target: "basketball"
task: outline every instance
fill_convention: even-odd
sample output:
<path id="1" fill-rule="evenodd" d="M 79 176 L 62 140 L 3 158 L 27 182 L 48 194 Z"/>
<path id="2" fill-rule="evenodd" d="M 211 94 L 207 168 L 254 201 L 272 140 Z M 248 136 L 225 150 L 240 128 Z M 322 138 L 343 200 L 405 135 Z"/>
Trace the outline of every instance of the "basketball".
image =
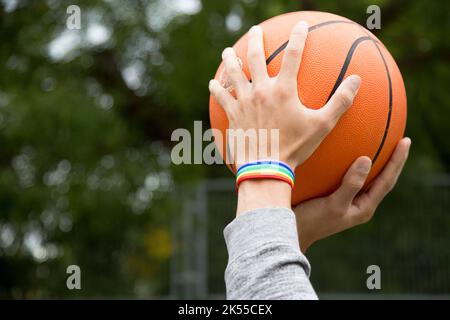
<path id="1" fill-rule="evenodd" d="M 309 108 L 316 109 L 323 106 L 346 77 L 355 73 L 361 77 L 361 86 L 352 106 L 343 116 L 333 130 L 310 157 L 302 164 L 295 169 L 295 187 L 292 194 L 292 205 L 309 199 L 328 195 L 338 188 L 344 175 L 352 163 L 361 155 L 371 157 L 373 165 L 366 182 L 366 187 L 379 174 L 389 159 L 397 143 L 403 136 L 406 123 L 406 94 L 401 73 L 389 51 L 373 34 L 360 25 L 346 18 L 333 14 L 322 12 L 303 11 L 289 13 L 274 17 L 261 23 L 264 34 L 265 57 L 269 76 L 273 77 L 277 75 L 280 68 L 283 55 L 291 30 L 296 23 L 304 19 L 309 25 L 308 36 L 297 78 L 299 98 L 303 104 Z M 211 127 L 220 130 L 225 140 L 215 139 L 218 150 L 226 162 L 226 130 L 228 126 L 228 120 L 223 109 L 211 95 L 210 100 L 210 115 Z M 250 75 L 247 65 L 247 36 L 243 35 L 233 47 L 241 61 L 244 72 L 250 81 Z M 223 65 L 220 65 L 214 78 L 222 82 Z"/>

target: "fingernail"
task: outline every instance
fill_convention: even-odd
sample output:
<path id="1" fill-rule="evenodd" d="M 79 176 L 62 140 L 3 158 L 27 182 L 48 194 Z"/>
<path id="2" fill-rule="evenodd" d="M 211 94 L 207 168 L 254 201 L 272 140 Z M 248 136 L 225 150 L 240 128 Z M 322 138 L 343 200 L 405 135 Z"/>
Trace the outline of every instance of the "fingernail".
<path id="1" fill-rule="evenodd" d="M 350 89 L 354 91 L 354 92 L 358 91 L 359 87 L 360 87 L 361 79 L 359 76 L 352 76 L 349 80 Z"/>
<path id="2" fill-rule="evenodd" d="M 306 28 L 307 30 L 308 26 L 308 23 L 305 21 L 300 21 L 297 26 L 300 28 Z"/>
<path id="3" fill-rule="evenodd" d="M 228 47 L 224 49 L 222 53 L 222 58 L 224 58 L 229 51 L 230 50 L 232 49 L 229 47 Z"/>
<path id="4" fill-rule="evenodd" d="M 367 174 L 370 170 L 371 166 L 371 162 L 370 158 L 366 157 L 363 158 L 363 159 L 358 162 L 357 167 L 356 169 L 360 172 L 364 174 Z"/>
<path id="5" fill-rule="evenodd" d="M 253 32 L 251 33 L 259 31 L 261 28 L 259 25 L 255 25 L 251 27 L 249 31 L 249 32 Z"/>
<path id="6" fill-rule="evenodd" d="M 410 147 L 412 142 L 412 140 L 408 137 L 405 138 L 407 146 Z"/>

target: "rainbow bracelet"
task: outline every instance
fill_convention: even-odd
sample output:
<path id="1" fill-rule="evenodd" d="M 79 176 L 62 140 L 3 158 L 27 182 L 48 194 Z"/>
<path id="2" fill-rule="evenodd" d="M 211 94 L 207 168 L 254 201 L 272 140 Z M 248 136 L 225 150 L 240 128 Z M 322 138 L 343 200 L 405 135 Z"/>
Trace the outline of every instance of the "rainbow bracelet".
<path id="1" fill-rule="evenodd" d="M 273 179 L 283 181 L 289 184 L 293 188 L 294 186 L 295 176 L 293 172 L 290 167 L 286 164 L 282 162 L 273 160 L 261 160 L 247 163 L 239 168 L 236 175 L 236 188 L 238 188 L 241 183 L 246 180 L 255 179 Z"/>

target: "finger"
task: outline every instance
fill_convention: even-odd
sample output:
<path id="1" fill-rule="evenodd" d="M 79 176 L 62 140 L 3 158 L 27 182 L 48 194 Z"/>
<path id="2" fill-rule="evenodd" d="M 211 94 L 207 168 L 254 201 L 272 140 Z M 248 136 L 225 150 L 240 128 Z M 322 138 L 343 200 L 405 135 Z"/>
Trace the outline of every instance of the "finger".
<path id="1" fill-rule="evenodd" d="M 331 205 L 332 205 L 338 208 L 348 208 L 352 203 L 354 198 L 363 186 L 366 179 L 371 168 L 372 163 L 369 157 L 363 156 L 355 160 L 344 176 L 341 186 L 330 196 L 331 201 Z"/>
<path id="2" fill-rule="evenodd" d="M 339 86 L 328 102 L 320 109 L 318 109 L 318 113 L 331 123 L 331 128 L 333 128 L 344 113 L 350 108 L 357 93 L 359 89 L 361 81 L 360 77 L 356 75 L 351 75 L 344 80 Z"/>
<path id="3" fill-rule="evenodd" d="M 209 89 L 211 93 L 213 96 L 222 107 L 226 113 L 228 118 L 229 119 L 230 119 L 232 111 L 236 104 L 236 101 L 229 91 L 222 87 L 218 81 L 214 79 L 209 82 Z"/>
<path id="4" fill-rule="evenodd" d="M 249 86 L 249 82 L 244 73 L 239 62 L 235 52 L 233 48 L 227 48 L 222 52 L 222 57 L 225 67 L 226 73 L 237 94 L 239 95 L 246 90 Z"/>
<path id="5" fill-rule="evenodd" d="M 284 54 L 279 74 L 279 78 L 285 81 L 295 81 L 294 85 L 297 87 L 297 77 L 305 44 L 307 38 L 308 30 L 308 25 L 305 21 L 301 21 L 296 24 L 292 30 L 288 43 L 284 51 Z"/>
<path id="6" fill-rule="evenodd" d="M 268 78 L 267 69 L 265 59 L 264 47 L 263 40 L 263 29 L 259 26 L 253 26 L 248 33 L 248 42 L 247 57 L 247 61 L 251 75 L 252 81 L 254 84 L 261 80 Z"/>
<path id="7" fill-rule="evenodd" d="M 397 145 L 395 150 L 386 166 L 378 177 L 374 181 L 367 192 L 366 192 L 357 199 L 357 206 L 363 210 L 374 210 L 388 193 L 392 190 L 395 185 L 407 159 L 409 152 L 411 141 L 409 138 L 402 138 Z"/>

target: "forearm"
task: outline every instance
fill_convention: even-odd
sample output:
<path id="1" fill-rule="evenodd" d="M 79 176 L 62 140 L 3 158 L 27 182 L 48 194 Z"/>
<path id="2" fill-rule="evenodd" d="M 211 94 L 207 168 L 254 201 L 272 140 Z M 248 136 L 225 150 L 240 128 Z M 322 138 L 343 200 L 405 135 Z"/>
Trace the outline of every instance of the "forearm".
<path id="1" fill-rule="evenodd" d="M 229 260 L 225 275 L 225 279 L 228 299 L 318 299 L 309 280 L 310 265 L 305 256 L 301 253 L 298 242 L 295 216 L 289 208 L 274 208 L 257 209 L 241 214 L 225 228 L 224 233 L 229 255 Z"/>

